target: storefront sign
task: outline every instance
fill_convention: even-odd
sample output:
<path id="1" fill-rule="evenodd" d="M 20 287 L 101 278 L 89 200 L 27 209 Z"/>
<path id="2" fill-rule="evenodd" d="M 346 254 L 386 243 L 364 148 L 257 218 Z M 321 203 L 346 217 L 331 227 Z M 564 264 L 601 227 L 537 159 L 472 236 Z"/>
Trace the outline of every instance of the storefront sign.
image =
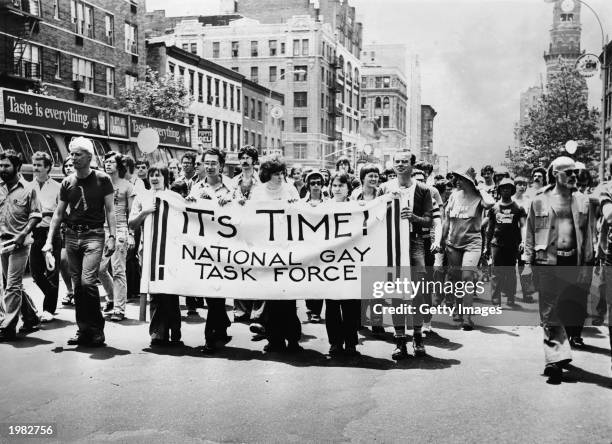
<path id="1" fill-rule="evenodd" d="M 187 148 L 191 148 L 191 143 L 190 126 L 184 125 L 136 116 L 130 115 L 129 119 L 130 123 L 130 139 L 136 139 L 141 131 L 146 128 L 153 128 L 158 132 L 160 141 L 159 140 L 160 145 L 165 145 L 178 146 Z"/>
<path id="2" fill-rule="evenodd" d="M 128 119 L 127 115 L 122 115 L 109 112 L 109 136 L 113 137 L 129 138 L 128 129 Z"/>
<path id="3" fill-rule="evenodd" d="M 4 117 L 6 121 L 12 121 L 19 125 L 40 127 L 55 130 L 101 135 L 107 135 L 107 112 L 104 110 L 50 98 L 40 95 L 29 94 L 8 90 L 2 90 Z"/>

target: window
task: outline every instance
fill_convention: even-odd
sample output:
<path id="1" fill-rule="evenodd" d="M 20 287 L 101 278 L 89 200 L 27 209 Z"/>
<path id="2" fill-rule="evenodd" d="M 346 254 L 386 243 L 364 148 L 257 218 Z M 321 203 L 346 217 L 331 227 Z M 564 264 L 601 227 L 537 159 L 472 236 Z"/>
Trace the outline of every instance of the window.
<path id="1" fill-rule="evenodd" d="M 239 149 L 241 146 L 241 133 L 242 129 L 241 128 L 241 124 L 236 124 L 236 145 Z"/>
<path id="2" fill-rule="evenodd" d="M 244 104 L 245 102 L 244 109 L 244 116 L 248 117 L 249 115 L 249 101 L 247 96 L 245 96 L 244 99 Z"/>
<path id="3" fill-rule="evenodd" d="M 307 117 L 295 117 L 294 120 L 294 131 L 296 132 L 303 133 L 307 133 L 308 129 L 307 128 Z"/>
<path id="4" fill-rule="evenodd" d="M 203 75 L 202 73 L 198 73 L 198 100 L 199 102 L 203 102 Z"/>
<path id="5" fill-rule="evenodd" d="M 362 76 L 361 79 L 361 87 L 365 88 L 367 85 L 367 78 L 366 76 Z"/>
<path id="6" fill-rule="evenodd" d="M 125 34 L 125 51 L 134 54 L 138 54 L 137 41 L 137 26 L 125 22 L 124 30 Z"/>
<path id="7" fill-rule="evenodd" d="M 573 14 L 561 14 L 561 21 L 564 22 L 573 22 Z"/>
<path id="8" fill-rule="evenodd" d="M 194 71 L 190 70 L 188 72 L 188 87 L 189 93 L 192 97 L 194 94 L 194 78 L 195 74 Z"/>
<path id="9" fill-rule="evenodd" d="M 283 68 L 280 69 L 279 79 L 281 79 L 285 78 L 285 69 Z"/>
<path id="10" fill-rule="evenodd" d="M 375 109 L 380 109 L 382 106 L 382 102 L 380 97 L 376 97 L 375 102 Z"/>
<path id="11" fill-rule="evenodd" d="M 294 107 L 307 107 L 307 92 L 294 92 Z"/>
<path id="12" fill-rule="evenodd" d="M 251 143 L 254 147 L 256 144 L 256 137 L 255 132 L 251 132 Z"/>
<path id="13" fill-rule="evenodd" d="M 231 44 L 231 57 L 235 58 L 239 57 L 239 42 L 237 41 L 232 41 Z"/>
<path id="14" fill-rule="evenodd" d="M 168 69 L 171 75 L 174 76 L 175 70 L 175 65 L 171 63 L 168 64 Z"/>
<path id="15" fill-rule="evenodd" d="M 77 80 L 81 81 L 82 85 L 81 87 L 86 91 L 93 92 L 94 77 L 93 64 L 91 61 L 89 61 L 75 57 L 73 57 L 73 80 Z"/>
<path id="16" fill-rule="evenodd" d="M 375 88 L 382 88 L 383 82 L 382 77 L 375 77 Z"/>
<path id="17" fill-rule="evenodd" d="M 227 108 L 227 82 L 223 81 L 222 86 L 223 100 L 222 98 L 223 108 Z"/>
<path id="18" fill-rule="evenodd" d="M 203 128 L 203 116 L 198 116 L 198 128 Z"/>
<path id="19" fill-rule="evenodd" d="M 257 57 L 258 55 L 258 42 L 256 41 L 251 41 L 251 57 Z"/>
<path id="20" fill-rule="evenodd" d="M 256 108 L 255 105 L 255 99 L 252 98 L 251 101 L 251 118 L 254 119 L 255 119 Z"/>
<path id="21" fill-rule="evenodd" d="M 40 78 L 41 74 L 40 65 L 40 48 L 34 45 L 22 43 L 16 43 L 14 51 L 14 60 L 19 60 L 20 56 L 22 61 L 15 63 L 15 74 L 21 77 L 28 78 Z"/>
<path id="22" fill-rule="evenodd" d="M 220 90 L 220 81 L 219 79 L 215 79 L 215 106 L 219 106 L 220 104 L 219 98 Z"/>
<path id="23" fill-rule="evenodd" d="M 277 80 L 277 67 L 275 66 L 270 66 L 269 69 L 269 81 L 272 82 L 276 82 Z"/>
<path id="24" fill-rule="evenodd" d="M 244 141 L 245 145 L 248 144 L 249 135 L 249 131 L 248 130 L 244 130 Z"/>
<path id="25" fill-rule="evenodd" d="M 185 68 L 180 66 L 179 67 L 179 76 L 181 79 L 181 81 L 184 81 L 184 74 Z"/>
<path id="26" fill-rule="evenodd" d="M 234 129 L 235 125 L 232 123 L 230 123 L 229 135 L 230 137 L 230 149 L 233 151 L 235 149 L 234 140 Z"/>
<path id="27" fill-rule="evenodd" d="M 114 19 L 112 15 L 106 14 L 105 17 L 105 37 L 106 41 L 110 46 L 114 45 Z"/>
<path id="28" fill-rule="evenodd" d="M 300 54 L 300 41 L 299 39 L 295 39 L 294 41 L 293 39 L 293 57 L 301 55 Z"/>
<path id="29" fill-rule="evenodd" d="M 59 20 L 59 0 L 54 0 L 53 8 L 54 10 L 54 14 L 53 16 L 54 18 Z"/>
<path id="30" fill-rule="evenodd" d="M 194 54 L 197 54 L 197 43 L 191 43 L 190 46 L 190 52 Z"/>
<path id="31" fill-rule="evenodd" d="M 281 42 L 280 53 L 282 55 L 286 54 L 285 53 L 285 42 Z"/>
<path id="32" fill-rule="evenodd" d="M 236 110 L 239 111 L 241 110 L 241 90 L 238 86 L 236 89 Z"/>
<path id="33" fill-rule="evenodd" d="M 212 105 L 213 104 L 212 89 L 212 79 L 210 76 L 206 76 L 207 88 L 207 94 L 208 98 L 207 99 L 207 103 Z"/>
<path id="34" fill-rule="evenodd" d="M 61 79 L 61 54 L 58 50 L 55 55 L 55 78 L 57 79 Z"/>
<path id="35" fill-rule="evenodd" d="M 324 83 L 325 83 L 326 76 L 325 75 L 325 68 L 323 67 L 321 67 L 321 82 Z"/>
<path id="36" fill-rule="evenodd" d="M 320 100 L 320 108 L 323 109 L 325 108 L 325 97 L 324 93 L 321 93 Z"/>
<path id="37" fill-rule="evenodd" d="M 361 109 L 365 109 L 366 107 L 367 101 L 366 97 L 361 97 Z"/>
<path id="38" fill-rule="evenodd" d="M 137 82 L 137 77 L 133 75 L 125 73 L 125 89 L 129 90 L 134 88 Z"/>
<path id="39" fill-rule="evenodd" d="M 390 101 L 389 97 L 384 97 L 383 102 L 383 114 L 388 115 L 389 115 L 390 111 Z"/>
<path id="40" fill-rule="evenodd" d="M 298 143 L 294 144 L 294 158 L 299 159 L 306 159 L 307 151 L 307 144 L 303 143 Z"/>
<path id="41" fill-rule="evenodd" d="M 258 83 L 258 67 L 254 66 L 255 67 L 251 67 L 251 73 L 250 80 L 254 82 Z"/>
<path id="42" fill-rule="evenodd" d="M 85 4 L 79 0 L 71 0 L 71 18 L 75 28 L 74 27 L 76 33 L 82 35 L 92 38 L 93 36 L 93 11 L 90 5 Z"/>
<path id="43" fill-rule="evenodd" d="M 184 43 L 182 44 L 182 48 L 184 51 L 188 51 L 189 45 L 188 47 L 188 43 Z"/>
<path id="44" fill-rule="evenodd" d="M 306 81 L 307 79 L 307 71 L 308 67 L 305 65 L 301 65 L 299 66 L 295 66 L 294 73 L 294 81 Z"/>
<path id="45" fill-rule="evenodd" d="M 303 39 L 302 42 L 302 55 L 304 56 L 308 56 L 309 52 L 309 40 L 307 39 Z"/>
<path id="46" fill-rule="evenodd" d="M 389 128 L 389 117 L 390 116 L 386 115 L 384 117 L 383 115 L 382 126 L 384 128 Z"/>
<path id="47" fill-rule="evenodd" d="M 230 85 L 230 109 L 233 110 L 234 110 L 234 85 Z"/>
<path id="48" fill-rule="evenodd" d="M 228 125 L 226 121 L 224 121 L 222 122 L 223 126 L 223 148 L 226 149 L 227 149 L 227 127 Z"/>
<path id="49" fill-rule="evenodd" d="M 258 121 L 262 121 L 263 110 L 263 106 L 261 101 L 258 101 L 257 114 L 257 119 Z"/>
<path id="50" fill-rule="evenodd" d="M 390 78 L 389 76 L 385 76 L 384 78 L 383 76 L 383 87 L 386 88 L 390 88 Z"/>
<path id="51" fill-rule="evenodd" d="M 212 57 L 215 58 L 219 58 L 220 54 L 220 42 L 213 42 L 212 45 Z"/>
<path id="52" fill-rule="evenodd" d="M 231 69 L 232 71 L 240 73 L 239 72 L 239 67 L 231 67 Z"/>
<path id="53" fill-rule="evenodd" d="M 215 128 L 215 143 L 216 147 L 220 147 L 220 143 L 219 124 L 219 120 L 215 120 L 215 124 L 214 122 Z"/>
<path id="54" fill-rule="evenodd" d="M 276 56 L 277 54 L 277 40 L 269 40 L 269 55 L 272 56 Z"/>
<path id="55" fill-rule="evenodd" d="M 115 85 L 114 87 L 115 81 L 114 68 L 106 67 L 106 95 L 109 96 L 113 97 L 114 95 Z"/>

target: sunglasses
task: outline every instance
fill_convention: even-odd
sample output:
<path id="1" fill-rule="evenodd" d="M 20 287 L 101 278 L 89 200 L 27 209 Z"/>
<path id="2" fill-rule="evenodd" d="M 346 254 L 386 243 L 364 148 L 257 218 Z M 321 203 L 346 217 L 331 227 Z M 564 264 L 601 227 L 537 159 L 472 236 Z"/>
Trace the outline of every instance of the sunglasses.
<path id="1" fill-rule="evenodd" d="M 310 186 L 320 186 L 322 185 L 322 181 L 316 180 L 318 181 L 311 181 L 309 182 Z"/>
<path id="2" fill-rule="evenodd" d="M 563 171 L 567 176 L 576 175 L 576 177 L 579 173 L 579 170 L 577 169 L 568 169 Z"/>

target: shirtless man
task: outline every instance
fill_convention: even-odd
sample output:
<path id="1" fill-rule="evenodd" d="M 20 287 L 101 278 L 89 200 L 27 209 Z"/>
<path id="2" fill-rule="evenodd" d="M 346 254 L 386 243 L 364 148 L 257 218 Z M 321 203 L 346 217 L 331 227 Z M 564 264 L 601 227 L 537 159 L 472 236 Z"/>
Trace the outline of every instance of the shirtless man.
<path id="1" fill-rule="evenodd" d="M 593 258 L 593 242 L 590 224 L 593 215 L 587 198 L 580 193 L 574 193 L 577 188 L 577 172 L 574 161 L 568 157 L 559 157 L 552 162 L 549 172 L 550 185 L 535 196 L 530 206 L 528 214 L 525 247 L 526 265 L 522 275 L 532 274 L 531 265 L 536 265 L 540 315 L 544 333 L 545 368 L 544 375 L 549 377 L 548 383 L 560 384 L 562 375 L 562 368 L 571 361 L 571 352 L 564 326 L 572 325 L 572 316 L 579 308 L 575 295 L 580 293 L 577 283 L 585 277 L 580 265 L 589 264 Z"/>

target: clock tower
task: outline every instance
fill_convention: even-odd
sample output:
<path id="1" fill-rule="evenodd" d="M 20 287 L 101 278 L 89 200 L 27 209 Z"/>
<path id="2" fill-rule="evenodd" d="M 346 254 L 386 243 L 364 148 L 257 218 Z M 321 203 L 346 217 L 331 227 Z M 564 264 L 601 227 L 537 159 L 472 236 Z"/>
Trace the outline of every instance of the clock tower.
<path id="1" fill-rule="evenodd" d="M 549 50 L 543 54 L 547 70 L 547 82 L 549 81 L 552 74 L 559 71 L 559 67 L 561 63 L 569 64 L 573 65 L 582 53 L 580 48 L 581 32 L 580 15 L 581 3 L 577 0 L 555 0 L 553 10 L 553 26 L 550 32 L 550 40 Z"/>

